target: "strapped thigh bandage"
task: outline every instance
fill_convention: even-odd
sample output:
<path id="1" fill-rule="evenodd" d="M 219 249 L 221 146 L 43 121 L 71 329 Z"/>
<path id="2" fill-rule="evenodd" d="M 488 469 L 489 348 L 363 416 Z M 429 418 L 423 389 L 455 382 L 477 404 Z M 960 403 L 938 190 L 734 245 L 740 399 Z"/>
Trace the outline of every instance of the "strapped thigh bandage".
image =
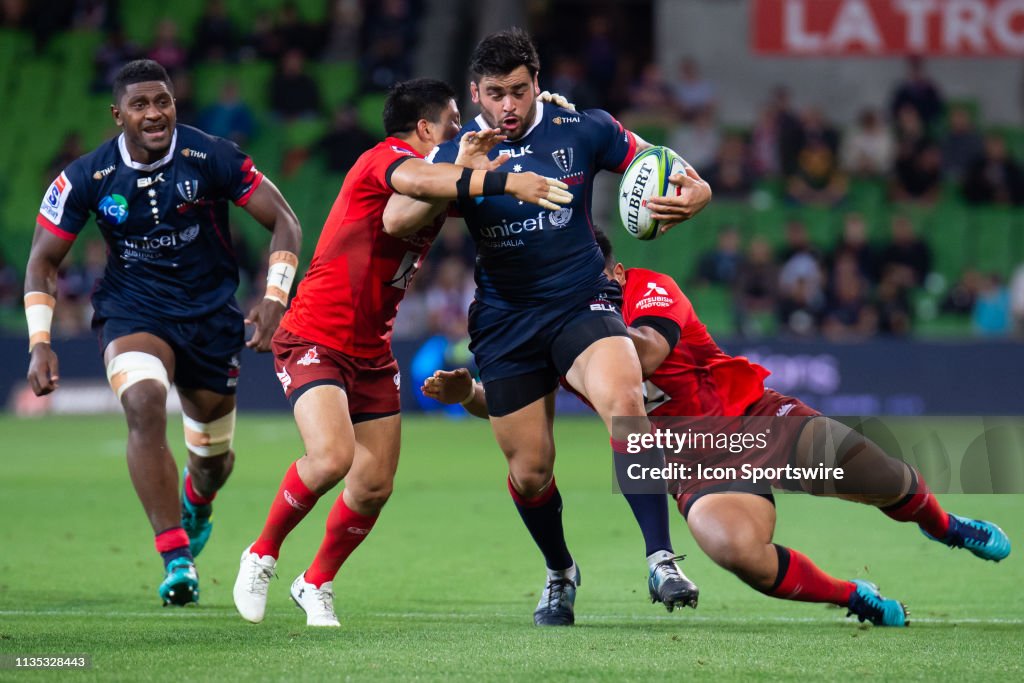
<path id="1" fill-rule="evenodd" d="M 231 448 L 236 417 L 236 412 L 233 408 L 228 414 L 207 423 L 199 422 L 183 414 L 184 432 L 186 445 L 189 451 L 201 457 L 219 456 L 227 453 Z"/>
<path id="2" fill-rule="evenodd" d="M 120 401 L 123 392 L 131 386 L 141 381 L 148 380 L 158 381 L 167 391 L 170 386 L 167 370 L 161 360 L 155 356 L 147 353 L 132 351 L 119 354 L 110 360 L 106 369 L 108 382 Z"/>

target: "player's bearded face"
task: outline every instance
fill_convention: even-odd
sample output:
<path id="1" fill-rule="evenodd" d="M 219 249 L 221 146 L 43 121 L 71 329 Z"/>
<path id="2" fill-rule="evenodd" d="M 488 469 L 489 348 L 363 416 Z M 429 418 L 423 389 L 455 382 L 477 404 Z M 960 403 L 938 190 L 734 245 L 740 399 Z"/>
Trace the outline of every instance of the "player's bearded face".
<path id="1" fill-rule="evenodd" d="M 143 163 L 151 163 L 165 155 L 171 141 L 176 123 L 176 111 L 173 97 L 166 84 L 161 81 L 148 81 L 128 85 L 120 100 L 113 109 L 114 118 L 118 125 L 123 128 L 127 147 L 134 160 Z"/>
<path id="2" fill-rule="evenodd" d="M 498 129 L 512 141 L 523 136 L 536 115 L 537 97 L 539 90 L 536 76 L 531 76 L 526 66 L 520 66 L 508 74 L 497 76 L 482 76 L 479 80 L 470 84 L 472 100 L 480 105 L 482 115 L 488 126 Z"/>

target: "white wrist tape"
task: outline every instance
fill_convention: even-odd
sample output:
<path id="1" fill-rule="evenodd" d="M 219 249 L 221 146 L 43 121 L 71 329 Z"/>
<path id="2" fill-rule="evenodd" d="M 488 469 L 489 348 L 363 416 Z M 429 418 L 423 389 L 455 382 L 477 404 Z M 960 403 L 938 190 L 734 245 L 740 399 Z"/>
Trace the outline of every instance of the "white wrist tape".
<path id="1" fill-rule="evenodd" d="M 476 392 L 476 388 L 477 384 L 475 380 L 471 382 L 470 391 L 466 397 L 459 402 L 464 408 L 475 399 Z"/>
<path id="2" fill-rule="evenodd" d="M 274 300 L 283 306 L 287 305 L 290 292 L 297 271 L 298 257 L 289 251 L 275 251 L 270 255 L 268 271 L 266 292 L 264 298 Z"/>
<path id="3" fill-rule="evenodd" d="M 28 326 L 29 340 L 29 352 L 37 343 L 50 343 L 52 321 L 55 305 L 55 298 L 47 293 L 34 291 L 25 294 L 24 299 L 25 312 Z"/>

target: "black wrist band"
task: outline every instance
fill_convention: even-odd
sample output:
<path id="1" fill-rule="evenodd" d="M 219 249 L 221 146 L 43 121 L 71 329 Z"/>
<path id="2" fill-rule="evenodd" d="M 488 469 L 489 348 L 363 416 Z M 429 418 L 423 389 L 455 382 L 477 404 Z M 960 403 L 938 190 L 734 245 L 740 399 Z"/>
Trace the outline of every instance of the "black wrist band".
<path id="1" fill-rule="evenodd" d="M 507 182 L 508 172 L 499 172 L 495 171 L 485 173 L 483 185 L 483 196 L 504 195 Z"/>
<path id="2" fill-rule="evenodd" d="M 458 201 L 466 201 L 470 199 L 470 185 L 473 169 L 468 168 L 464 168 L 460 178 L 456 183 L 457 195 Z"/>

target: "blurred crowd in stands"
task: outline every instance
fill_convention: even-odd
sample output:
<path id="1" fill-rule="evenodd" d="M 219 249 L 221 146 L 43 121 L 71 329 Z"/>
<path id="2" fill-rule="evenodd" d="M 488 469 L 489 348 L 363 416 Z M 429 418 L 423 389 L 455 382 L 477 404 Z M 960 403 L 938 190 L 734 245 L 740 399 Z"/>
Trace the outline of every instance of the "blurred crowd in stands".
<path id="1" fill-rule="evenodd" d="M 910 214 L 899 213 L 899 206 L 931 206 L 952 196 L 969 205 L 1020 206 L 1024 201 L 1024 171 L 1004 133 L 984 131 L 972 102 L 948 102 L 919 58 L 907 59 L 907 73 L 893 85 L 886 109 L 867 108 L 843 131 L 815 105 L 798 107 L 789 88 L 779 85 L 745 130 L 721 125 L 716 112 L 719 85 L 705 75 L 698 60 L 687 56 L 670 74 L 654 63 L 642 64 L 623 43 L 610 17 L 595 12 L 569 51 L 548 35 L 553 27 L 535 29 L 543 58 L 542 87 L 563 94 L 580 108 L 605 107 L 631 128 L 680 152 L 713 186 L 716 202 L 746 202 L 769 186 L 776 201 L 795 207 L 825 207 L 841 213 L 841 236 L 831 249 L 811 243 L 806 225 L 795 219 L 786 224 L 784 246 L 755 235 L 747 226 L 722 229 L 713 250 L 697 256 L 696 278 L 680 284 L 723 287 L 733 292 L 735 328 L 718 332 L 754 335 L 765 328 L 755 321 L 771 318 L 773 334 L 851 340 L 880 335 L 907 335 L 913 330 L 913 298 L 932 272 L 932 253 Z M 40 45 L 64 29 L 93 29 L 107 36 L 95 55 L 94 91 L 106 92 L 117 69 L 131 58 L 150 57 L 164 64 L 174 77 L 179 121 L 246 145 L 258 136 L 275 134 L 260 127 L 261 116 L 270 115 L 270 124 L 308 119 L 330 122 L 325 133 L 306 147 L 288 150 L 277 173 L 290 174 L 314 157 L 328 172 L 344 173 L 376 137 L 361 127 L 354 100 L 328 111 L 319 81 L 310 74 L 310 62 L 349 62 L 357 65 L 357 96 L 386 91 L 391 84 L 414 75 L 412 57 L 425 0 L 327 0 L 324 22 L 305 22 L 294 5 L 285 1 L 275 12 L 258 11 L 245 32 L 236 25 L 222 0 L 210 0 L 195 25 L 183 26 L 170 19 L 161 20 L 149 45 L 138 45 L 124 33 L 117 0 L 53 0 L 47 3 L 1 0 L 0 24 L 30 30 Z M 472 295 L 473 248 L 463 228 L 449 224 L 417 278 L 399 316 L 398 337 L 437 333 L 455 337 L 465 333 L 465 312 Z M 1024 334 L 1024 264 L 1009 276 L 972 270 L 942 289 L 941 311 L 970 316 L 977 334 Z M 265 102 L 242 101 L 237 83 L 225 82 L 218 101 L 197 111 L 189 71 L 200 64 L 255 61 L 275 64 Z M 102 270 L 104 247 L 94 240 L 61 273 L 57 328 L 72 333 L 88 327 L 88 295 Z M 895 208 L 884 243 L 871 244 L 865 217 L 848 203 L 853 184 L 868 179 L 883 188 L 884 201 Z M 239 237 L 245 296 L 259 295 L 264 257 Z M 0 254 L 0 304 L 18 306 L 18 269 Z M 86 150 L 73 132 L 48 168 L 48 178 Z M 305 225 L 307 240 L 315 240 L 319 225 Z"/>

